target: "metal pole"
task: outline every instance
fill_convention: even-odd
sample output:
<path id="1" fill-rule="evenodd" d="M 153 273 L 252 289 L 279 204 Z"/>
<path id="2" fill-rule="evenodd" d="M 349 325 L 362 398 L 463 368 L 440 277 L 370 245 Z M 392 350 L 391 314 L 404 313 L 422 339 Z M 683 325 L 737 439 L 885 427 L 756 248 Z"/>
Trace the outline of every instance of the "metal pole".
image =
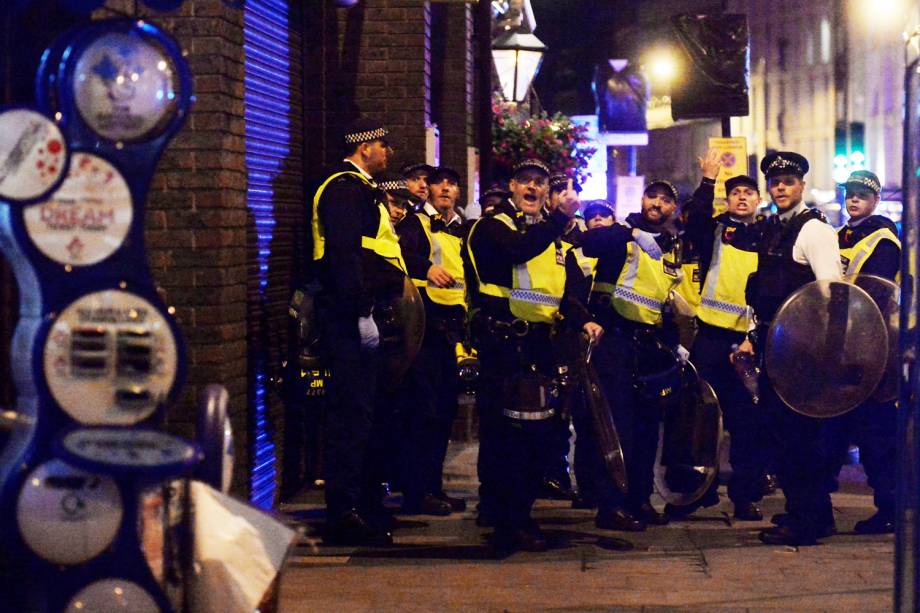
<path id="1" fill-rule="evenodd" d="M 477 113 L 477 142 L 480 158 L 480 194 L 484 193 L 492 179 L 492 67 L 491 30 L 491 4 L 487 2 L 479 2 L 475 8 L 474 30 L 477 38 L 477 57 L 480 64 L 476 67 Z"/>
<path id="2" fill-rule="evenodd" d="M 915 30 L 905 43 L 904 57 L 905 61 L 904 88 L 905 119 L 903 129 L 902 190 L 902 226 L 900 344 L 902 375 L 899 392 L 898 433 L 898 460 L 897 523 L 895 547 L 895 573 L 894 608 L 898 613 L 916 612 L 920 593 L 920 544 L 917 513 L 920 506 L 918 487 L 920 483 L 920 449 L 915 429 L 920 421 L 920 392 L 916 362 L 918 347 L 918 330 L 916 321 L 920 314 L 917 303 L 916 282 L 918 271 L 911 255 L 917 253 L 919 225 L 914 151 L 916 144 L 915 134 L 918 123 L 914 106 L 913 82 L 919 59 L 909 60 L 909 43 L 920 34 L 920 30 Z"/>
<path id="3" fill-rule="evenodd" d="M 722 116 L 721 121 L 722 137 L 727 138 L 731 137 L 731 116 Z"/>

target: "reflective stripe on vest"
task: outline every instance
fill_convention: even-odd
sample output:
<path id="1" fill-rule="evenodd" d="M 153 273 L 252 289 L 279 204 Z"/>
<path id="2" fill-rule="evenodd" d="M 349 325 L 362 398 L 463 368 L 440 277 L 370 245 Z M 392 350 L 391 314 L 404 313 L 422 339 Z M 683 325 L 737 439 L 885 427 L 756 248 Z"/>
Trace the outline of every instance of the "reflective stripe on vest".
<path id="1" fill-rule="evenodd" d="M 554 322 L 560 306 L 565 284 L 565 267 L 559 263 L 556 244 L 551 244 L 540 254 L 525 263 L 514 266 L 512 273 L 512 288 L 482 282 L 478 272 L 477 264 L 471 247 L 473 234 L 483 219 L 479 219 L 470 231 L 467 250 L 476 277 L 479 292 L 485 295 L 508 299 L 511 312 L 516 318 L 537 323 L 550 323 Z M 517 232 L 512 219 L 503 213 L 493 217 Z"/>
<path id="2" fill-rule="evenodd" d="M 612 293 L 611 305 L 620 315 L 629 320 L 652 325 L 660 322 L 663 308 L 671 290 L 680 283 L 682 276 L 679 266 L 675 263 L 676 255 L 673 251 L 656 261 L 631 241 L 627 246 L 627 257 Z M 667 256 L 674 258 L 671 262 L 673 274 L 666 272 Z M 599 291 L 610 284 L 597 284 Z"/>
<path id="3" fill-rule="evenodd" d="M 429 260 L 435 265 L 443 268 L 454 278 L 455 282 L 451 288 L 440 288 L 430 283 L 427 279 L 422 280 L 412 279 L 416 286 L 424 288 L 431 302 L 448 306 L 461 306 L 466 307 L 466 289 L 463 264 L 461 256 L 462 240 L 446 232 L 431 232 L 431 219 L 426 215 L 419 212 L 419 220 L 429 242 L 430 248 Z"/>
<path id="4" fill-rule="evenodd" d="M 573 254 L 579 267 L 586 278 L 595 275 L 598 259 L 585 256 L 582 248 L 573 246 L 569 248 Z"/>
<path id="5" fill-rule="evenodd" d="M 852 247 L 840 249 L 841 259 L 844 275 L 846 278 L 851 278 L 858 274 L 875 249 L 882 240 L 891 240 L 900 250 L 901 244 L 896 235 L 887 228 L 882 228 L 873 232 L 858 242 Z"/>
<path id="6" fill-rule="evenodd" d="M 406 269 L 397 237 L 390 222 L 388 213 L 384 205 L 378 201 L 379 222 L 375 237 L 361 236 L 361 246 L 375 253 L 405 273 Z M 375 187 L 364 176 L 359 173 L 351 171 L 342 171 L 332 175 L 323 182 L 317 190 L 313 200 L 313 212 L 311 226 L 313 241 L 313 261 L 322 260 L 325 254 L 325 230 L 321 222 L 318 212 L 318 208 L 321 197 L 328 185 L 334 180 L 345 175 L 351 175 L 358 178 L 370 188 Z"/>
<path id="7" fill-rule="evenodd" d="M 745 333 L 749 328 L 751 309 L 746 303 L 745 290 L 748 278 L 758 267 L 758 253 L 739 249 L 722 241 L 724 226 L 720 224 L 716 227 L 713 257 L 704 284 L 698 315 L 700 320 L 710 325 Z"/>

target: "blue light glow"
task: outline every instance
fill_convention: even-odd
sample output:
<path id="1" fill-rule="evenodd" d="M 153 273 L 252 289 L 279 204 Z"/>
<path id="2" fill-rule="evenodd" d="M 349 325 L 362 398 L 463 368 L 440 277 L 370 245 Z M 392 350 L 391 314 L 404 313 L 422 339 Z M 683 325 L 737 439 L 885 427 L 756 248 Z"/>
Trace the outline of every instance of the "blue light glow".
<path id="1" fill-rule="evenodd" d="M 286 0 L 247 0 L 244 11 L 245 86 L 246 156 L 248 175 L 247 205 L 253 216 L 255 225 L 260 297 L 266 301 L 268 288 L 271 248 L 276 221 L 273 183 L 277 180 L 289 154 L 290 128 L 288 118 L 291 114 L 288 58 L 292 52 L 288 38 L 289 24 L 289 10 Z M 252 440 L 252 454 L 250 474 L 250 501 L 257 507 L 268 509 L 274 505 L 276 485 L 276 452 L 270 415 L 266 400 L 266 351 L 259 351 L 254 358 L 250 413 Z"/>

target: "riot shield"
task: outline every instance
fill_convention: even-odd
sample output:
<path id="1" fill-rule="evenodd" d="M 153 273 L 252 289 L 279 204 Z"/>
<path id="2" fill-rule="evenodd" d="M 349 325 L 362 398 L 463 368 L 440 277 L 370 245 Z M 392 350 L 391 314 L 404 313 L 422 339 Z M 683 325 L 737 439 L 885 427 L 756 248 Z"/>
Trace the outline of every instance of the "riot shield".
<path id="1" fill-rule="evenodd" d="M 404 277 L 403 291 L 389 299 L 375 305 L 374 317 L 380 333 L 380 346 L 382 361 L 382 373 L 393 386 L 402 380 L 417 355 L 423 341 L 425 330 L 425 308 L 419 292 L 408 277 Z"/>
<path id="2" fill-rule="evenodd" d="M 793 410 L 806 416 L 817 418 L 829 418 L 848 412 L 870 397 L 881 382 L 888 356 L 888 331 L 880 310 L 866 291 L 850 283 L 831 281 L 815 281 L 796 290 L 780 307 L 767 333 L 765 352 L 765 364 L 771 382 L 779 397 Z"/>
<path id="3" fill-rule="evenodd" d="M 628 489 L 628 482 L 624 456 L 609 404 L 600 384 L 596 371 L 591 363 L 586 363 L 582 375 L 582 384 L 587 410 L 591 416 L 595 441 L 606 468 L 614 483 L 621 492 L 626 493 Z"/>
<path id="4" fill-rule="evenodd" d="M 899 359 L 898 351 L 899 343 L 899 327 L 900 287 L 891 280 L 879 276 L 864 274 L 860 274 L 851 279 L 853 283 L 868 293 L 879 309 L 885 322 L 888 333 L 888 355 L 885 370 L 881 381 L 872 396 L 872 400 L 883 403 L 897 399 Z"/>
<path id="5" fill-rule="evenodd" d="M 719 470 L 719 447 L 723 430 L 722 414 L 715 392 L 707 382 L 699 377 L 693 364 L 687 363 L 683 369 L 680 398 L 665 409 L 660 430 L 659 443 L 654 470 L 655 487 L 665 501 L 676 506 L 688 506 L 700 499 L 710 487 Z"/>

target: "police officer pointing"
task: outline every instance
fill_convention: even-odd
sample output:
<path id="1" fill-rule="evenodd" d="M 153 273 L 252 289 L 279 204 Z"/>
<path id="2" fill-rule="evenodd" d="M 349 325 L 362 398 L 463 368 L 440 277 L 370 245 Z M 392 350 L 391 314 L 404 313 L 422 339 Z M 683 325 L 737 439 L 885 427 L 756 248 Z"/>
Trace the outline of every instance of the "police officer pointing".
<path id="1" fill-rule="evenodd" d="M 541 211 L 548 193 L 549 168 L 540 160 L 523 160 L 516 165 L 510 185 L 511 199 L 495 206 L 493 216 L 481 218 L 473 226 L 463 249 L 471 288 L 472 328 L 483 368 L 476 400 L 480 417 L 480 447 L 479 468 L 482 523 L 494 525 L 493 544 L 500 549 L 544 550 L 548 543 L 529 514 L 540 484 L 542 446 L 557 408 L 552 403 L 552 378 L 556 372 L 549 332 L 557 318 L 565 284 L 565 260 L 559 240 L 577 206 L 577 199 L 566 199 L 543 221 Z M 598 336 L 601 330 L 587 325 L 586 332 Z M 524 232 L 524 217 L 534 221 Z"/>

